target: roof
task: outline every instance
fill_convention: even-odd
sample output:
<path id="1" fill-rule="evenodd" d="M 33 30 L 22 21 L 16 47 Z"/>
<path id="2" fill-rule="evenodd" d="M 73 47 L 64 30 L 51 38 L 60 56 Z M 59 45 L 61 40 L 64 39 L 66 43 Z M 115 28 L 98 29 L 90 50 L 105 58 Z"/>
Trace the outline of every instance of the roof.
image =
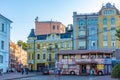
<path id="1" fill-rule="evenodd" d="M 31 31 L 28 37 L 35 37 L 35 34 L 34 29 L 31 29 Z"/>
<path id="2" fill-rule="evenodd" d="M 71 38 L 72 33 L 62 33 L 64 34 L 60 34 L 60 37 L 61 39 L 66 38 Z"/>
<path id="3" fill-rule="evenodd" d="M 47 36 L 48 35 L 38 35 L 37 38 L 37 40 L 46 40 Z"/>
<path id="4" fill-rule="evenodd" d="M 7 20 L 12 23 L 12 22 L 14 22 L 9 19 L 0 14 L 0 18 L 1 16 L 2 18 Z"/>
<path id="5" fill-rule="evenodd" d="M 103 53 L 108 54 L 112 54 L 113 51 L 111 50 L 62 50 L 58 51 L 58 54 L 82 54 L 95 53 L 101 53 L 102 54 Z"/>

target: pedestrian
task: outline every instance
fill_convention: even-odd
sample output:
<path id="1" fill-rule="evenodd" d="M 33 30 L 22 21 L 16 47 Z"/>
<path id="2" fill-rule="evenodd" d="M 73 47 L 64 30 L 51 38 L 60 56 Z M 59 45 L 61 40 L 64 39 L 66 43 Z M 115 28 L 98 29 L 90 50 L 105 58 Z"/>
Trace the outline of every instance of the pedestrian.
<path id="1" fill-rule="evenodd" d="M 22 76 L 24 73 L 24 68 L 21 68 Z"/>
<path id="2" fill-rule="evenodd" d="M 29 72 L 28 68 L 24 69 L 26 70 L 26 74 L 28 75 L 28 70 Z"/>

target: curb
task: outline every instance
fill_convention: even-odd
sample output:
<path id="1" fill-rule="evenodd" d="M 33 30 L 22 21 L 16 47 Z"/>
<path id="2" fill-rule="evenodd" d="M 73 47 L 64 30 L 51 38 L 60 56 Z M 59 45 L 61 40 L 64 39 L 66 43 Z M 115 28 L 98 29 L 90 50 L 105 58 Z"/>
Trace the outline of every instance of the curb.
<path id="1" fill-rule="evenodd" d="M 20 79 L 24 78 L 37 76 L 41 74 L 36 74 L 34 75 L 24 76 L 12 78 L 6 79 L 2 79 L 5 80 L 9 80 Z"/>

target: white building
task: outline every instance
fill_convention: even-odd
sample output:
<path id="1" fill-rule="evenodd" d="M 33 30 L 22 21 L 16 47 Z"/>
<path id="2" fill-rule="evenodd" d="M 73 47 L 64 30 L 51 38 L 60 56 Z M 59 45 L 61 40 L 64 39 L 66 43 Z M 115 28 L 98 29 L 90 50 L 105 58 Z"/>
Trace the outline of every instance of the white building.
<path id="1" fill-rule="evenodd" d="M 0 14 L 0 71 L 1 69 L 3 73 L 5 73 L 7 68 L 8 68 L 9 58 L 8 60 L 9 57 L 9 52 L 10 54 L 9 50 L 10 52 L 9 48 L 10 36 L 10 24 L 13 22 Z"/>

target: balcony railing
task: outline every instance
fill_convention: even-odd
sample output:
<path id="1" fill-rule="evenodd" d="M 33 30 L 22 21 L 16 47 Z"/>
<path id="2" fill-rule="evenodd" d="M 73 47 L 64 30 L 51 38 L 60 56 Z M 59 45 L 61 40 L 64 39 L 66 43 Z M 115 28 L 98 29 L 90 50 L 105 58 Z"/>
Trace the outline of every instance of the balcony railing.
<path id="1" fill-rule="evenodd" d="M 34 60 L 28 60 L 28 64 L 34 64 Z"/>
<path id="2" fill-rule="evenodd" d="M 53 59 L 47 59 L 48 62 L 55 62 L 57 60 Z"/>

